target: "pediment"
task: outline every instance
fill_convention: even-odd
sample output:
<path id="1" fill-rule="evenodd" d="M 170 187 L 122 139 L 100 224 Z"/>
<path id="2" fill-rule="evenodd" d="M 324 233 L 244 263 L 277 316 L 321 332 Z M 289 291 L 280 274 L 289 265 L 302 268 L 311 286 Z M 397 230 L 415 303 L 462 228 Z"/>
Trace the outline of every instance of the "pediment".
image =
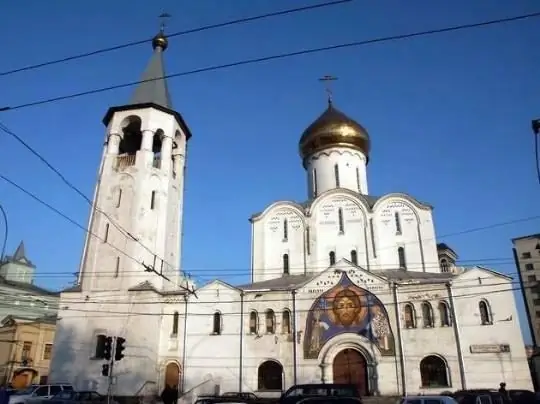
<path id="1" fill-rule="evenodd" d="M 338 284 L 345 274 L 353 284 L 363 289 L 374 292 L 386 290 L 389 288 L 387 280 L 380 276 L 374 274 L 344 259 L 342 259 L 304 285 L 303 290 L 311 294 L 322 293 Z"/>

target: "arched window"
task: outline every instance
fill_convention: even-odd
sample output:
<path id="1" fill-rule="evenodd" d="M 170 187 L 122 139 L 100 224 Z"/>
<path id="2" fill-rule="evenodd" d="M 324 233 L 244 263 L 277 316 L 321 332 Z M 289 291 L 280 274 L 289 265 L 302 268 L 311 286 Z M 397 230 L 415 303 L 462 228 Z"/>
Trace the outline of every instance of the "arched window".
<path id="1" fill-rule="evenodd" d="M 105 243 L 109 242 L 108 241 L 109 229 L 110 226 L 109 223 L 106 223 L 105 227 L 104 236 L 102 241 Z"/>
<path id="2" fill-rule="evenodd" d="M 404 318 L 405 328 L 416 328 L 416 320 L 415 311 L 413 305 L 409 303 L 406 303 L 404 307 Z"/>
<path id="3" fill-rule="evenodd" d="M 317 172 L 315 168 L 313 171 L 313 192 L 314 196 L 317 196 L 318 192 L 317 176 Z"/>
<path id="4" fill-rule="evenodd" d="M 360 168 L 356 167 L 356 183 L 358 192 L 361 192 L 360 177 L 359 169 Z"/>
<path id="5" fill-rule="evenodd" d="M 283 221 L 283 241 L 287 241 L 288 239 L 288 220 L 285 218 Z"/>
<path id="6" fill-rule="evenodd" d="M 273 334 L 275 333 L 275 314 L 273 310 L 269 309 L 266 312 L 266 333 Z"/>
<path id="7" fill-rule="evenodd" d="M 95 355 L 94 354 L 95 359 L 102 359 L 104 358 L 104 354 L 107 337 L 107 336 L 103 334 L 100 334 L 96 336 L 96 340 Z"/>
<path id="8" fill-rule="evenodd" d="M 341 187 L 340 186 L 340 184 L 339 169 L 338 164 L 336 164 L 334 165 L 334 169 L 335 183 L 337 188 Z"/>
<path id="9" fill-rule="evenodd" d="M 290 274 L 289 273 L 289 255 L 287 254 L 283 254 L 283 258 L 282 256 L 283 262 L 283 273 L 286 275 Z"/>
<path id="10" fill-rule="evenodd" d="M 258 315 L 256 311 L 252 311 L 250 312 L 250 316 L 249 329 L 251 334 L 256 334 L 258 330 Z"/>
<path id="11" fill-rule="evenodd" d="M 438 356 L 434 355 L 429 355 L 422 359 L 420 363 L 420 370 L 422 387 L 429 387 L 433 388 L 444 387 L 450 387 L 447 366 L 445 360 Z"/>
<path id="12" fill-rule="evenodd" d="M 342 208 L 338 208 L 338 219 L 339 229 L 339 233 L 342 234 L 344 233 L 344 225 L 343 212 Z"/>
<path id="13" fill-rule="evenodd" d="M 399 212 L 395 212 L 394 217 L 395 221 L 396 235 L 400 235 L 402 234 L 402 230 L 401 225 L 400 216 Z"/>
<path id="14" fill-rule="evenodd" d="M 179 318 L 179 314 L 176 310 L 173 315 L 172 333 L 170 333 L 174 336 L 176 336 L 178 334 Z"/>
<path id="15" fill-rule="evenodd" d="M 334 251 L 330 251 L 329 254 L 329 259 L 330 265 L 334 265 L 336 261 L 335 253 Z"/>
<path id="16" fill-rule="evenodd" d="M 433 319 L 433 313 L 431 305 L 429 302 L 423 302 L 422 305 L 422 312 L 423 326 L 426 328 L 432 328 L 434 324 Z"/>
<path id="17" fill-rule="evenodd" d="M 491 310 L 486 300 L 481 300 L 479 303 L 479 310 L 481 322 L 482 325 L 488 325 L 492 324 Z"/>
<path id="18" fill-rule="evenodd" d="M 406 269 L 407 267 L 406 260 L 405 251 L 404 247 L 399 247 L 397 252 L 398 252 L 399 269 Z"/>
<path id="19" fill-rule="evenodd" d="M 258 391 L 266 391 L 270 390 L 277 391 L 283 391 L 283 369 L 282 365 L 275 361 L 265 361 L 259 366 L 258 371 Z"/>
<path id="20" fill-rule="evenodd" d="M 351 261 L 354 265 L 358 265 L 357 251 L 355 250 L 351 250 Z"/>
<path id="21" fill-rule="evenodd" d="M 451 325 L 449 308 L 446 302 L 441 301 L 438 305 L 439 316 L 440 318 L 441 326 L 446 327 L 444 326 L 449 326 Z"/>
<path id="22" fill-rule="evenodd" d="M 220 335 L 222 330 L 222 318 L 221 313 L 216 311 L 213 316 L 213 334 Z"/>
<path id="23" fill-rule="evenodd" d="M 284 310 L 282 313 L 282 333 L 285 334 L 290 334 L 291 332 L 291 314 L 289 310 Z"/>
<path id="24" fill-rule="evenodd" d="M 445 259 L 441 259 L 440 264 L 441 268 L 441 272 L 442 272 L 446 273 L 450 271 L 449 270 L 448 261 Z"/>

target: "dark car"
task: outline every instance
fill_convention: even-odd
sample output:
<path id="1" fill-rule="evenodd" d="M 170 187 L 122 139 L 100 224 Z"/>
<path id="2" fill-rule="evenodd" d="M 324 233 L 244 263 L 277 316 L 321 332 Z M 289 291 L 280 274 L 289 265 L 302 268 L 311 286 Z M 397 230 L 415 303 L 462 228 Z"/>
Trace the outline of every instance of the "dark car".
<path id="1" fill-rule="evenodd" d="M 302 385 L 295 385 L 290 388 L 280 397 L 279 402 L 281 404 L 296 404 L 307 398 L 324 397 L 356 398 L 360 398 L 357 386 L 350 384 L 304 384 Z"/>
<path id="2" fill-rule="evenodd" d="M 313 397 L 305 398 L 298 402 L 298 404 L 362 404 L 361 398 L 355 397 L 344 397 L 328 396 L 323 397 Z"/>

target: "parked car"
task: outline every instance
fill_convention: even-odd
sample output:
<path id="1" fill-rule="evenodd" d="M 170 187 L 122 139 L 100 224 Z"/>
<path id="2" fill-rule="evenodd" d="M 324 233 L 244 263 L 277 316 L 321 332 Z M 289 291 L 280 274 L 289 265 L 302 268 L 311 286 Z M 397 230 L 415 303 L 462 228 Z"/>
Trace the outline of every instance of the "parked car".
<path id="1" fill-rule="evenodd" d="M 303 400 L 303 399 L 317 397 L 342 397 L 359 398 L 360 396 L 357 386 L 352 384 L 304 384 L 302 385 L 295 385 L 291 387 L 280 397 L 279 402 L 281 404 L 296 404 Z"/>
<path id="2" fill-rule="evenodd" d="M 9 400 L 9 404 L 26 404 L 32 402 L 42 401 L 42 400 L 51 398 L 58 393 L 65 390 L 73 390 L 73 386 L 66 384 L 49 384 L 47 385 L 31 385 L 23 390 L 19 390 L 11 394 Z"/>
<path id="3" fill-rule="evenodd" d="M 66 390 L 60 392 L 53 397 L 47 401 L 47 404 L 102 404 L 107 403 L 107 396 L 104 396 L 94 391 L 70 391 Z M 110 398 L 109 404 L 118 404 L 117 402 Z"/>
<path id="4" fill-rule="evenodd" d="M 399 402 L 399 404 L 457 404 L 457 401 L 452 397 L 448 395 L 424 395 L 422 396 L 407 396 L 402 398 Z"/>
<path id="5" fill-rule="evenodd" d="M 313 397 L 305 398 L 298 402 L 298 404 L 362 404 L 361 398 L 355 397 L 338 397 L 334 396 L 330 397 L 326 396 L 324 397 Z"/>

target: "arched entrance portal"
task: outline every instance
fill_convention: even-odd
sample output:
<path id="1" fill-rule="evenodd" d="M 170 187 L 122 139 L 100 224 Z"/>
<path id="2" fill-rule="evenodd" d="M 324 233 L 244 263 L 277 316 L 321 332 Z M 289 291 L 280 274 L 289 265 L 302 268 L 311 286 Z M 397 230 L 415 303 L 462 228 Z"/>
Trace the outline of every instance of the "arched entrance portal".
<path id="1" fill-rule="evenodd" d="M 334 383 L 343 383 L 356 385 L 361 396 L 365 396 L 369 394 L 368 383 L 368 374 L 366 358 L 358 351 L 353 349 L 344 349 L 337 354 L 333 362 L 333 377 Z"/>
<path id="2" fill-rule="evenodd" d="M 165 385 L 166 385 L 180 389 L 180 370 L 179 366 L 175 363 L 171 362 L 167 364 L 165 371 Z"/>

